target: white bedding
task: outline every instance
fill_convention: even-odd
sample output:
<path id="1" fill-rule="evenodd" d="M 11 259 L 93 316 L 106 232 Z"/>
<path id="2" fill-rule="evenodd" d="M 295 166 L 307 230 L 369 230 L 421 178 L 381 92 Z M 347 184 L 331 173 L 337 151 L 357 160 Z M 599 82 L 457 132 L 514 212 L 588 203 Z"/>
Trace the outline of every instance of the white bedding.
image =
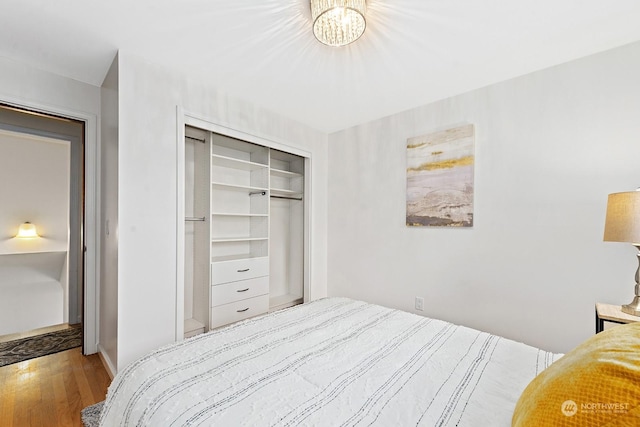
<path id="1" fill-rule="evenodd" d="M 228 426 L 321 426 L 364 425 L 395 426 L 509 426 L 516 401 L 530 380 L 560 356 L 486 333 L 440 321 L 345 298 L 328 298 L 245 321 L 165 347 L 138 360 L 119 372 L 110 387 L 100 421 L 101 426 L 180 426 L 205 425 Z"/>

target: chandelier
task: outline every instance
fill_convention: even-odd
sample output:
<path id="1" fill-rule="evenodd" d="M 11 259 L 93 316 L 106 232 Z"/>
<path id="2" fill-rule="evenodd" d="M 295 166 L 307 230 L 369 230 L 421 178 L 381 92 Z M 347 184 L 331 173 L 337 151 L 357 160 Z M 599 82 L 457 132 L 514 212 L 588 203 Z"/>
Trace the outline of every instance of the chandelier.
<path id="1" fill-rule="evenodd" d="M 330 46 L 343 46 L 351 43 L 357 40 L 364 32 L 366 25 L 364 15 L 366 11 L 366 0 L 311 0 L 311 8 L 313 23 L 313 29 L 315 37 L 321 42 Z"/>

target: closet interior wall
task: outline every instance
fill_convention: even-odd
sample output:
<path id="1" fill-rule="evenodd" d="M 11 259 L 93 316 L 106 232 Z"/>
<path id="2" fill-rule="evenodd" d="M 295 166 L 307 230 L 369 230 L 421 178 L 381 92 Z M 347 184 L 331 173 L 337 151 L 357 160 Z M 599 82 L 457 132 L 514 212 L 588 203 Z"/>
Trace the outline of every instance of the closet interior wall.
<path id="1" fill-rule="evenodd" d="M 184 295 L 185 338 L 204 332 L 209 328 L 208 314 L 209 306 L 209 239 L 210 233 L 208 216 L 210 201 L 209 181 L 210 182 L 208 162 L 210 147 L 210 137 L 208 133 L 191 128 L 187 128 L 185 140 L 185 237 L 184 248 L 185 252 L 184 275 L 185 290 Z"/>
<path id="2" fill-rule="evenodd" d="M 303 291 L 304 271 L 304 175 L 305 162 L 304 158 L 291 154 L 271 149 L 270 154 L 270 235 L 269 243 L 270 249 L 270 305 L 272 309 L 282 308 L 301 303 L 304 297 Z"/>

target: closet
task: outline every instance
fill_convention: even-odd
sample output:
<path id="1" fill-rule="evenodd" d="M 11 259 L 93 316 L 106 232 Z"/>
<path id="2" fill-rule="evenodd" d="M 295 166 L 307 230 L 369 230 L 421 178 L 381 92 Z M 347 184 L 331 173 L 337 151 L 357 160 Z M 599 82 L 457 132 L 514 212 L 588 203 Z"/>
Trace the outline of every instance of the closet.
<path id="1" fill-rule="evenodd" d="M 184 336 L 187 337 L 244 319 L 304 302 L 305 262 L 305 173 L 307 161 L 305 157 L 213 132 L 186 126 L 185 130 L 184 289 Z"/>

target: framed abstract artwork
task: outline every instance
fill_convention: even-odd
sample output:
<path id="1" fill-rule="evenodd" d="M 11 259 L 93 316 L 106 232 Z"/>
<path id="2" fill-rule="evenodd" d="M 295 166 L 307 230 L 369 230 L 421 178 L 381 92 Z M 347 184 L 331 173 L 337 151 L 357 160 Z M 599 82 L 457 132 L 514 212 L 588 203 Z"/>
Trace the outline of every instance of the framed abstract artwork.
<path id="1" fill-rule="evenodd" d="M 473 227 L 474 177 L 474 125 L 468 124 L 416 137 L 407 139 L 407 163 L 406 226 L 445 227 Z"/>

